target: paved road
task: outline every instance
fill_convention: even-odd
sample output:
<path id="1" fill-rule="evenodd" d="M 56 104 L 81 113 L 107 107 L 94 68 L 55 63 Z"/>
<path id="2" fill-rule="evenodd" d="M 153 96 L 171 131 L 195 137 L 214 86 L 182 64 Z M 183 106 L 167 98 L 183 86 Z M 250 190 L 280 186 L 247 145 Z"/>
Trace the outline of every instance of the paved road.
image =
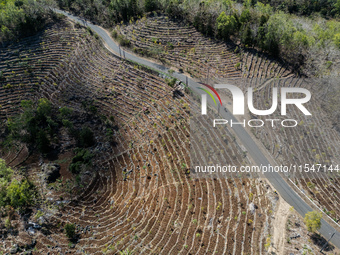
<path id="1" fill-rule="evenodd" d="M 61 13 L 67 16 L 71 19 L 84 25 L 88 26 L 102 38 L 110 49 L 125 58 L 160 71 L 166 73 L 169 69 L 166 67 L 138 57 L 122 50 L 108 35 L 102 28 L 75 16 L 60 10 L 54 10 L 58 13 Z M 266 176 L 273 186 L 282 197 L 286 201 L 301 215 L 304 216 L 308 212 L 313 210 L 287 183 L 278 173 L 268 173 Z M 233 126 L 233 128 L 236 134 L 256 164 L 261 165 L 269 165 L 270 163 L 245 129 L 241 125 Z M 332 226 L 322 219 L 322 225 L 319 232 L 328 240 L 335 231 L 335 233 L 331 240 L 334 245 L 340 249 L 340 233 L 335 230 Z M 188 85 L 195 93 L 202 94 L 201 90 L 197 89 L 200 85 L 190 78 L 180 73 L 175 72 L 171 75 L 184 82 L 188 81 Z M 236 119 L 230 112 L 220 111 L 220 115 L 225 119 L 233 119 L 234 123 L 238 121 Z M 211 99 L 208 96 L 208 102 L 213 108 L 215 106 Z"/>

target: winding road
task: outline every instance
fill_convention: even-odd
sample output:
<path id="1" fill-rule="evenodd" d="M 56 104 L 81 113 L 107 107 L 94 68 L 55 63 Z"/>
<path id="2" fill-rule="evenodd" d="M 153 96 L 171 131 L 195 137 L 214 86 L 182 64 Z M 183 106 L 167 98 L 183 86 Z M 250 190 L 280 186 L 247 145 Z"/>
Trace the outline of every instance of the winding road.
<path id="1" fill-rule="evenodd" d="M 80 18 L 63 11 L 55 9 L 54 11 L 58 13 L 63 14 L 72 20 L 81 24 L 89 27 L 100 36 L 110 50 L 114 52 L 119 56 L 123 56 L 127 59 L 159 71 L 165 73 L 170 69 L 164 66 L 139 57 L 122 50 L 111 38 L 104 29 Z M 272 185 L 285 201 L 292 206 L 298 213 L 304 217 L 305 214 L 313 210 L 288 184 L 278 173 L 267 173 L 265 175 Z M 233 129 L 241 142 L 248 152 L 248 153 L 257 165 L 270 165 L 269 161 L 249 134 L 241 125 L 233 126 Z M 322 225 L 319 231 L 327 240 L 331 238 L 330 242 L 340 249 L 340 233 L 333 228 L 329 223 L 322 219 Z M 196 88 L 201 86 L 192 79 L 181 73 L 175 72 L 171 75 L 185 83 L 195 92 L 202 95 L 202 90 Z M 220 111 L 220 115 L 225 119 L 232 119 L 235 123 L 238 120 L 228 111 Z M 216 107 L 210 98 L 208 98 L 208 102 L 212 107 Z"/>

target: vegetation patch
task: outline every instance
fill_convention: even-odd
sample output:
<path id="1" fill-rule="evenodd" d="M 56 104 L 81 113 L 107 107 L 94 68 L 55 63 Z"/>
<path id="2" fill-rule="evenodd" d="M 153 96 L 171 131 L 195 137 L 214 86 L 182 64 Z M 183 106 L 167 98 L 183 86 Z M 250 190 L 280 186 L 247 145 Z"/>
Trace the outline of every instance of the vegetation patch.
<path id="1" fill-rule="evenodd" d="M 69 167 L 69 170 L 74 174 L 79 174 L 83 166 L 84 167 L 91 166 L 92 163 L 91 160 L 92 159 L 94 155 L 90 153 L 87 149 L 77 148 L 75 151 L 76 155 L 73 158 L 71 163 Z"/>
<path id="2" fill-rule="evenodd" d="M 24 211 L 27 207 L 33 205 L 37 196 L 34 184 L 27 179 L 21 176 L 15 176 L 13 170 L 9 167 L 7 167 L 4 160 L 0 158 L 0 208 L 7 208 L 8 211 L 10 208 L 17 209 L 20 211 Z"/>
<path id="3" fill-rule="evenodd" d="M 34 1 L 28 0 L 0 0 L 0 43 L 4 43 L 6 41 L 15 39 L 19 36 L 26 35 L 36 32 L 42 28 L 43 28 L 49 18 L 56 17 L 53 11 L 49 9 L 51 2 L 43 0 Z"/>

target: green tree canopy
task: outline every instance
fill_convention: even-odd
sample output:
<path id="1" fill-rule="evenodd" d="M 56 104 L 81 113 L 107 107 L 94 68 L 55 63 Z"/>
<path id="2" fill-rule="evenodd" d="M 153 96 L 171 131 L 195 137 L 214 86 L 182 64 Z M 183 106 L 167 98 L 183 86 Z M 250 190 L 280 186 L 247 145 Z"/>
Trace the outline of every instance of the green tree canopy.
<path id="1" fill-rule="evenodd" d="M 305 216 L 304 221 L 306 225 L 308 231 L 313 233 L 320 229 L 321 225 L 322 213 L 320 212 L 312 211 L 305 214 Z"/>
<path id="2" fill-rule="evenodd" d="M 68 223 L 67 223 L 64 228 L 66 236 L 70 239 L 74 238 L 75 236 L 75 229 L 76 229 L 74 224 Z"/>
<path id="3" fill-rule="evenodd" d="M 226 15 L 226 13 L 224 12 L 222 12 L 217 19 L 217 28 L 221 37 L 225 39 L 228 39 L 236 30 L 238 26 L 238 20 L 237 20 L 235 15 Z"/>
<path id="4" fill-rule="evenodd" d="M 34 199 L 36 194 L 34 186 L 31 182 L 26 179 L 19 181 L 13 177 L 14 173 L 10 167 L 7 167 L 4 160 L 0 158 L 0 207 L 4 207 L 9 205 L 16 209 L 22 210 L 34 203 Z"/>
<path id="5" fill-rule="evenodd" d="M 31 183 L 27 180 L 19 181 L 15 179 L 10 183 L 10 184 L 7 189 L 7 196 L 9 200 L 9 203 L 12 207 L 17 208 L 22 208 L 30 205 L 33 203 L 34 195 L 33 184 Z"/>
<path id="6" fill-rule="evenodd" d="M 0 0 L 0 43 L 9 40 L 13 39 L 21 34 L 25 35 L 30 33 L 35 32 L 43 27 L 47 18 L 51 16 L 52 14 L 47 7 L 53 5 L 52 1 L 46 0 Z"/>
<path id="7" fill-rule="evenodd" d="M 13 170 L 9 167 L 6 166 L 5 160 L 1 159 L 0 160 L 0 180 L 2 179 L 8 181 L 8 182 L 10 181 L 13 174 Z"/>

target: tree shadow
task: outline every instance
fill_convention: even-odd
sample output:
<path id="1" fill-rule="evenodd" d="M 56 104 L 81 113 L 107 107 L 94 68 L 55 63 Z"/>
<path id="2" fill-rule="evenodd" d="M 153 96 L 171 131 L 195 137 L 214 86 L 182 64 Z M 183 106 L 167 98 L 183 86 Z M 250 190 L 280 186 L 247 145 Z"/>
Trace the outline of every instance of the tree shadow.
<path id="1" fill-rule="evenodd" d="M 316 233 L 313 233 L 310 237 L 311 241 L 312 239 L 313 244 L 318 246 L 320 249 L 326 244 L 327 240 L 322 236 Z M 325 252 L 333 251 L 335 247 L 332 244 L 328 243 L 328 244 L 324 249 Z"/>

